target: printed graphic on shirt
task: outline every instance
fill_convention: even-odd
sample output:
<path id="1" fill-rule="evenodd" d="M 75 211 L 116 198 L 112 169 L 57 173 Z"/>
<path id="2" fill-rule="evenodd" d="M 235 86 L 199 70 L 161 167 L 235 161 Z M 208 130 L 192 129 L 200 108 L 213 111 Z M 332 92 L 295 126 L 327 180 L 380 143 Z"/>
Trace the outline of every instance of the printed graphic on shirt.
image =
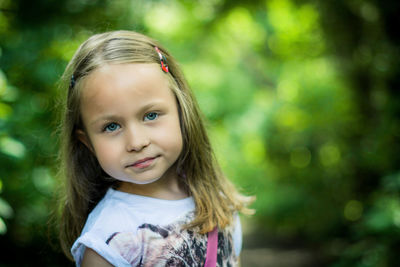
<path id="1" fill-rule="evenodd" d="M 207 234 L 202 235 L 190 230 L 181 229 L 186 222 L 192 219 L 193 214 L 187 216 L 184 220 L 165 226 L 146 224 L 139 226 L 136 233 L 130 232 L 120 232 L 112 234 L 107 240 L 107 244 L 115 250 L 133 266 L 204 266 L 207 247 Z M 233 249 L 232 234 L 228 231 L 219 231 L 218 238 L 217 266 L 236 266 L 237 264 Z"/>

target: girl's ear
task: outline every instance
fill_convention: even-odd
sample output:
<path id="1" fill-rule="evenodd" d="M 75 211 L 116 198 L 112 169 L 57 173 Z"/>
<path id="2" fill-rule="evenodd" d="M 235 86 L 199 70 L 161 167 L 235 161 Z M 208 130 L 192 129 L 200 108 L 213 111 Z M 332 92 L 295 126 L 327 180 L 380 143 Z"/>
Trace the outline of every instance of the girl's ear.
<path id="1" fill-rule="evenodd" d="M 87 135 L 84 131 L 79 129 L 80 130 L 76 130 L 76 136 L 80 142 L 81 142 L 93 153 L 94 151 L 89 139 Z"/>

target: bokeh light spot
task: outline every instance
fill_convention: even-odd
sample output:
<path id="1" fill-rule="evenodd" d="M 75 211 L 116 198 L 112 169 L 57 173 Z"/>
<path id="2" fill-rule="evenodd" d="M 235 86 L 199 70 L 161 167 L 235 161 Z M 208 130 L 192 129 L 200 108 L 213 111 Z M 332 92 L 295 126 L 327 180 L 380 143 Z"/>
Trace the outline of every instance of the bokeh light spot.
<path id="1" fill-rule="evenodd" d="M 54 181 L 52 177 L 48 168 L 42 167 L 38 167 L 33 170 L 33 177 L 32 175 L 33 182 L 37 190 L 45 194 L 50 194 L 52 191 L 54 185 Z"/>
<path id="2" fill-rule="evenodd" d="M 278 97 L 282 99 L 287 101 L 291 101 L 295 100 L 298 94 L 298 87 L 296 83 L 288 81 L 289 80 L 282 80 L 284 81 L 280 82 L 277 88 L 277 91 Z"/>
<path id="3" fill-rule="evenodd" d="M 7 232 L 7 228 L 5 223 L 1 217 L 0 218 L 0 234 L 2 235 L 6 233 Z"/>
<path id="4" fill-rule="evenodd" d="M 337 164 L 340 160 L 341 156 L 339 148 L 336 145 L 332 144 L 326 144 L 322 146 L 319 152 L 319 156 L 321 164 L 326 167 L 328 167 Z"/>
<path id="5" fill-rule="evenodd" d="M 182 9 L 177 2 L 173 3 L 164 4 L 160 3 L 158 5 L 151 9 L 147 13 L 144 19 L 147 26 L 153 31 L 160 35 L 164 35 L 169 36 L 173 35 L 179 31 L 183 25 L 185 20 L 185 15 Z"/>
<path id="6" fill-rule="evenodd" d="M 293 149 L 290 155 L 290 162 L 292 166 L 299 168 L 304 168 L 308 166 L 311 160 L 311 153 L 308 148 L 304 147 L 298 147 L 294 149 Z"/>
<path id="7" fill-rule="evenodd" d="M 364 2 L 361 6 L 361 14 L 362 16 L 365 20 L 373 22 L 378 20 L 379 16 L 379 13 L 376 7 L 370 3 L 366 2 Z"/>
<path id="8" fill-rule="evenodd" d="M 307 114 L 302 110 L 294 106 L 290 105 L 285 105 L 280 108 L 279 112 L 275 112 L 277 113 L 277 124 L 278 124 L 284 127 L 290 128 L 296 131 L 299 131 L 303 129 L 307 126 L 308 122 Z"/>
<path id="9" fill-rule="evenodd" d="M 0 69 L 0 95 L 1 97 L 4 93 L 6 89 L 6 78 L 3 72 Z"/>
<path id="10" fill-rule="evenodd" d="M 0 102 L 0 119 L 4 119 L 8 117 L 12 112 L 12 108 L 8 105 Z"/>
<path id="11" fill-rule="evenodd" d="M 9 137 L 4 137 L 0 139 L 0 151 L 5 154 L 13 157 L 20 158 L 24 157 L 26 150 L 24 145 L 20 142 L 16 140 Z"/>
<path id="12" fill-rule="evenodd" d="M 359 219 L 362 215 L 363 211 L 363 204 L 359 201 L 355 200 L 351 200 L 345 205 L 344 212 L 344 216 L 347 220 L 351 221 L 355 221 Z"/>
<path id="13" fill-rule="evenodd" d="M 393 219 L 393 221 L 396 226 L 400 228 L 400 209 L 396 209 L 394 212 Z"/>
<path id="14" fill-rule="evenodd" d="M 265 41 L 265 31 L 256 23 L 254 21 L 250 13 L 247 9 L 243 8 L 236 8 L 230 13 L 226 20 L 226 28 L 228 32 L 234 38 L 236 42 L 240 42 L 243 44 L 263 44 Z"/>
<path id="15" fill-rule="evenodd" d="M 14 214 L 14 212 L 12 208 L 6 201 L 1 198 L 0 199 L 0 216 L 4 218 L 11 218 Z"/>
<path id="16" fill-rule="evenodd" d="M 248 136 L 245 140 L 244 147 L 243 145 L 243 150 L 246 161 L 250 163 L 251 164 L 258 164 L 262 163 L 265 159 L 266 155 L 265 150 L 265 146 L 260 138 Z"/>

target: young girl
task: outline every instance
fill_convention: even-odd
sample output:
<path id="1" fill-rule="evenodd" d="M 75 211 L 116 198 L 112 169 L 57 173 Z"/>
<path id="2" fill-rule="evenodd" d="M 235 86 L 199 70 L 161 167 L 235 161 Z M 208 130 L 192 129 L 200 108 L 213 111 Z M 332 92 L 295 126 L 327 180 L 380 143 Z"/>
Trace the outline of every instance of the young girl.
<path id="1" fill-rule="evenodd" d="M 160 44 L 144 35 L 128 31 L 116 31 L 94 35 L 81 45 L 68 65 L 62 79 L 64 89 L 67 93 L 62 125 L 62 147 L 61 158 L 66 192 L 62 204 L 60 239 L 65 254 L 79 266 L 216 266 L 236 266 L 241 248 L 241 227 L 237 212 L 248 213 L 247 205 L 251 198 L 242 196 L 222 174 L 214 157 L 197 104 L 176 62 Z"/>

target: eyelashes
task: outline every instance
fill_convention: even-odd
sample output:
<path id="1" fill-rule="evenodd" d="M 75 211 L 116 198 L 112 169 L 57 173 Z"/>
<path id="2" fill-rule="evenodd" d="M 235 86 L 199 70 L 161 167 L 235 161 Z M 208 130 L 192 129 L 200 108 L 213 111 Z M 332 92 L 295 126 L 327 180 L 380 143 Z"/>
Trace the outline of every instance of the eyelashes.
<path id="1" fill-rule="evenodd" d="M 121 126 L 118 124 L 113 122 L 108 124 L 104 127 L 103 132 L 113 132 L 119 129 L 120 129 Z"/>
<path id="2" fill-rule="evenodd" d="M 159 113 L 155 112 L 150 112 L 146 114 L 144 118 L 145 121 L 151 121 L 157 119 L 159 115 Z"/>
<path id="3" fill-rule="evenodd" d="M 109 133 L 114 132 L 120 129 L 121 127 L 121 125 L 115 122 L 112 122 L 105 125 L 102 130 L 103 132 L 107 132 Z M 152 121 L 156 120 L 159 116 L 160 114 L 157 112 L 150 112 L 144 115 L 143 121 Z"/>

